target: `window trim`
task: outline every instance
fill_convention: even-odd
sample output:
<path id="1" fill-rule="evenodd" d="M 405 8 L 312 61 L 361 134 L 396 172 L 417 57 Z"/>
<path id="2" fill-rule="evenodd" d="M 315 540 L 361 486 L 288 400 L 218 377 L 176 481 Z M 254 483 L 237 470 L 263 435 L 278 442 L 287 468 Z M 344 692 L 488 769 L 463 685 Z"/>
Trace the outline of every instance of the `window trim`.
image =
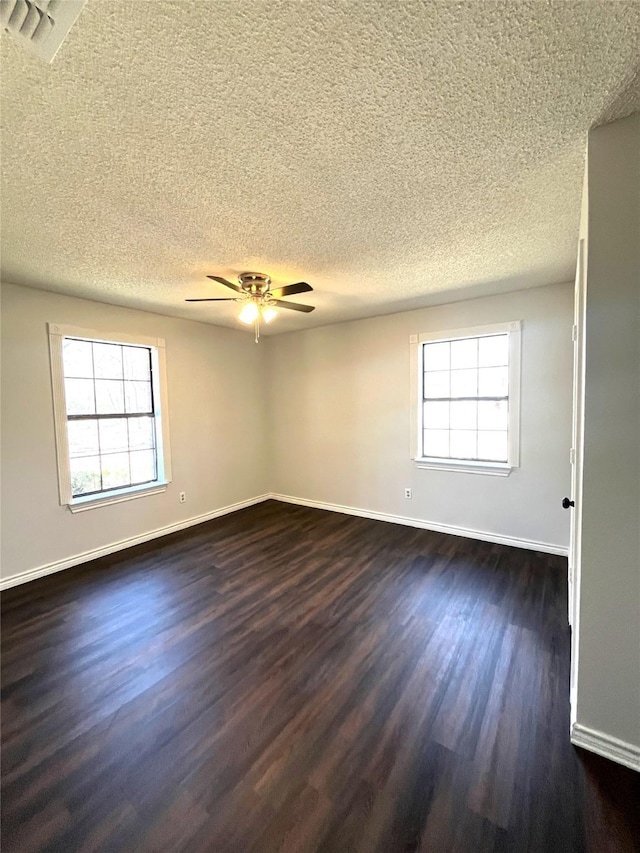
<path id="1" fill-rule="evenodd" d="M 449 330 L 427 332 L 410 335 L 410 365 L 411 397 L 412 401 L 410 447 L 411 458 L 419 469 L 441 470 L 499 476 L 508 476 L 514 468 L 519 468 L 521 348 L 521 337 L 522 321 L 514 321 Z M 509 418 L 507 463 L 422 456 L 422 399 L 423 395 L 422 344 L 489 336 L 505 333 L 509 334 Z"/>
<path id="2" fill-rule="evenodd" d="M 53 410 L 58 476 L 59 503 L 75 513 L 152 494 L 164 492 L 172 477 L 171 465 L 165 342 L 163 338 L 104 331 L 54 323 L 48 323 Z M 156 449 L 158 480 L 84 496 L 74 497 L 72 493 L 69 455 L 63 353 L 63 340 L 66 336 L 99 342 L 150 347 L 151 351 L 154 406 L 154 416 L 156 427 Z"/>

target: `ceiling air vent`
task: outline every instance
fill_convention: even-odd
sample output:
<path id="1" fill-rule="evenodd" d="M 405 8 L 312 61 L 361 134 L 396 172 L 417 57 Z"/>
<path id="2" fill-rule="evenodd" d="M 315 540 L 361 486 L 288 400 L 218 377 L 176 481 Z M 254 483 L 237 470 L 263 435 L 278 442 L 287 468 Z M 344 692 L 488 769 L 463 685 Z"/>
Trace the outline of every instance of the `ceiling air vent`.
<path id="1" fill-rule="evenodd" d="M 47 62 L 51 62 L 79 15 L 87 0 L 0 0 L 0 21 L 2 28 L 13 36 L 28 50 Z"/>

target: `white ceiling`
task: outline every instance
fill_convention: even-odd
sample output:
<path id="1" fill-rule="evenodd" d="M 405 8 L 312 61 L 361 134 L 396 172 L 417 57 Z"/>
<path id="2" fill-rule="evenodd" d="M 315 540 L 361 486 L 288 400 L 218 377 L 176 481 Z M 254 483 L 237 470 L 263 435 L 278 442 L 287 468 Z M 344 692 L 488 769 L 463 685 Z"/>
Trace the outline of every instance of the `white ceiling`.
<path id="1" fill-rule="evenodd" d="M 316 292 L 294 300 L 317 305 L 313 315 L 282 312 L 270 332 L 287 331 L 485 294 L 568 280 L 573 277 L 586 134 L 590 126 L 640 109 L 640 2 L 390 2 L 386 0 L 171 0 L 90 0 L 51 66 L 27 54 L 8 36 L 2 37 L 2 267 L 4 280 L 217 324 L 237 326 L 235 303 L 186 305 L 184 298 L 230 294 L 204 277 L 208 272 L 232 278 L 243 269 L 270 273 L 276 285 L 306 279 Z"/>

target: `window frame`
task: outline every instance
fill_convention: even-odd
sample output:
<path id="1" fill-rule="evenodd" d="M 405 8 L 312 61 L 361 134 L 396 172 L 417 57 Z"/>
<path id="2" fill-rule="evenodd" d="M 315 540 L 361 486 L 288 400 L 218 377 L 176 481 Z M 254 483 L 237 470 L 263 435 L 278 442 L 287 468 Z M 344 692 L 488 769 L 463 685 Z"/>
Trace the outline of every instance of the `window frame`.
<path id="1" fill-rule="evenodd" d="M 411 458 L 419 469 L 443 470 L 499 476 L 508 476 L 514 468 L 519 467 L 520 421 L 521 328 L 523 323 L 519 320 L 458 329 L 428 332 L 410 335 L 412 412 L 411 419 Z M 508 372 L 508 404 L 509 408 L 508 427 L 508 445 L 507 462 L 491 462 L 476 460 L 423 456 L 423 384 L 424 380 L 423 359 L 423 344 L 492 336 L 498 334 L 508 334 L 509 359 Z"/>
<path id="2" fill-rule="evenodd" d="M 48 323 L 53 409 L 58 477 L 59 504 L 67 507 L 74 513 L 165 491 L 172 478 L 171 467 L 165 341 L 160 338 L 103 331 L 53 323 Z M 151 355 L 151 372 L 153 409 L 156 437 L 157 480 L 86 495 L 73 496 L 71 480 L 64 373 L 63 342 L 66 337 L 100 343 L 142 346 L 149 348 Z"/>

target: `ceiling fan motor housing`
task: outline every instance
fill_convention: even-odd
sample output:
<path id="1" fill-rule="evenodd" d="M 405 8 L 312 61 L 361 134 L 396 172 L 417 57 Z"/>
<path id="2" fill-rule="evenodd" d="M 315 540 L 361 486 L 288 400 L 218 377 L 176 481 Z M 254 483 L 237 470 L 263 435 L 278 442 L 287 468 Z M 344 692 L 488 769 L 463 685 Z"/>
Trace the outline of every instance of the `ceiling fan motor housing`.
<path id="1" fill-rule="evenodd" d="M 262 294 L 267 292 L 271 282 L 271 278 L 267 275 L 261 273 L 251 272 L 245 272 L 238 275 L 238 280 L 242 288 L 249 293 L 256 294 Z"/>

